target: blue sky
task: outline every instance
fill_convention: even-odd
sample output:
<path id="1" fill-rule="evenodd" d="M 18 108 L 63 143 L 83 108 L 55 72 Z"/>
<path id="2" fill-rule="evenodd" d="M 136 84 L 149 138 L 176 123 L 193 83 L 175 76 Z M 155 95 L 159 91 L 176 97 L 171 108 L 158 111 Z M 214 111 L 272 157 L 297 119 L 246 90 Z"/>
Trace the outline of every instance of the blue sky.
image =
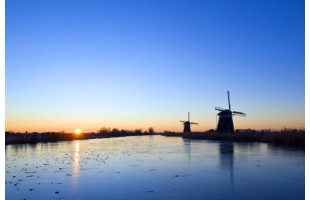
<path id="1" fill-rule="evenodd" d="M 76 127 L 86 131 L 96 131 L 102 126 L 132 129 L 154 127 L 155 131 L 168 130 L 181 131 L 183 126 L 177 121 L 186 119 L 187 111 L 191 111 L 191 119 L 199 123 L 193 130 L 206 130 L 215 127 L 215 106 L 227 107 L 226 90 L 231 90 L 232 109 L 248 113 L 246 118 L 234 118 L 236 128 L 274 128 L 291 127 L 304 128 L 305 102 L 305 39 L 304 1 L 172 1 L 38 1 L 26 1 L 16 0 L 6 2 L 6 130 L 30 131 L 59 130 L 73 131 Z"/>

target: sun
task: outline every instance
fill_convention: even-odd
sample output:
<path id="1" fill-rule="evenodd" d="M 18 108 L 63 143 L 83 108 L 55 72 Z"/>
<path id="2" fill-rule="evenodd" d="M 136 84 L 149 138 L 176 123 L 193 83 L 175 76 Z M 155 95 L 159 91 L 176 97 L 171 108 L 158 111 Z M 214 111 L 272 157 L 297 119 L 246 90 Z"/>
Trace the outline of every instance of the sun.
<path id="1" fill-rule="evenodd" d="M 78 128 L 74 130 L 74 133 L 78 135 L 82 133 L 82 130 L 79 128 Z"/>

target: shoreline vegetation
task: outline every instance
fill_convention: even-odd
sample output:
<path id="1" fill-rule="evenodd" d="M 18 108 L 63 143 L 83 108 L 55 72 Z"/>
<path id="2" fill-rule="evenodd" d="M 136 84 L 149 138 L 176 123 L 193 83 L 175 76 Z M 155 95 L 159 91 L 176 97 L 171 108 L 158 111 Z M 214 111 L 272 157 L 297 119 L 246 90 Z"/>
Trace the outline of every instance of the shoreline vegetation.
<path id="1" fill-rule="evenodd" d="M 278 131 L 270 130 L 255 130 L 249 129 L 241 130 L 237 130 L 233 133 L 217 132 L 211 130 L 207 132 L 198 132 L 184 133 L 166 132 L 161 135 L 168 136 L 173 137 L 173 136 L 186 138 L 190 139 L 209 140 L 223 141 L 238 142 L 258 142 L 274 144 L 279 145 L 287 145 L 299 147 L 305 149 L 305 130 L 299 129 L 287 129 L 283 129 Z"/>
<path id="2" fill-rule="evenodd" d="M 5 144 L 22 144 L 29 143 L 48 142 L 69 141 L 76 140 L 95 139 L 100 138 L 123 137 L 130 136 L 153 135 L 160 135 L 154 132 L 151 126 L 148 131 L 142 131 L 142 129 L 130 130 L 123 130 L 125 129 L 120 130 L 116 128 L 110 129 L 111 128 L 102 127 L 97 133 L 93 132 L 89 133 L 82 133 L 78 134 L 74 133 L 65 133 L 65 131 L 55 132 L 40 132 L 42 133 L 37 132 L 27 133 L 29 132 L 21 133 L 17 132 L 17 133 L 10 131 L 5 132 Z"/>
<path id="3" fill-rule="evenodd" d="M 297 146 L 298 147 L 305 148 L 305 130 L 297 129 L 283 129 L 279 131 L 267 130 L 255 130 L 249 129 L 241 130 L 237 130 L 233 133 L 228 133 L 216 132 L 212 130 L 204 132 L 195 132 L 185 133 L 165 131 L 162 133 L 155 133 L 154 129 L 151 126 L 148 131 L 142 131 L 142 129 L 130 130 L 120 130 L 116 128 L 111 129 L 103 127 L 97 132 L 76 134 L 74 133 L 65 133 L 64 131 L 58 132 L 46 132 L 38 133 L 40 132 L 27 133 L 29 132 L 21 133 L 17 133 L 10 131 L 5 132 L 5 145 L 14 144 L 20 144 L 46 142 L 50 142 L 67 141 L 78 140 L 91 139 L 104 138 L 121 137 L 132 136 L 155 135 L 161 135 L 169 137 L 181 137 L 189 139 L 210 140 L 224 141 L 239 142 L 259 142 L 283 145 Z"/>

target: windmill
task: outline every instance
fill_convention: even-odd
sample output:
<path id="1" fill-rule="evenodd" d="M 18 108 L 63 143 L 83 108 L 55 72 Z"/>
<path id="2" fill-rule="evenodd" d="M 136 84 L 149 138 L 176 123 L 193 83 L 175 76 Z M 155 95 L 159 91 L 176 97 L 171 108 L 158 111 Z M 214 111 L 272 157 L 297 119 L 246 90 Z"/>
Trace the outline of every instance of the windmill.
<path id="1" fill-rule="evenodd" d="M 183 120 L 179 121 L 182 122 L 184 126 L 184 130 L 183 131 L 184 133 L 189 132 L 191 132 L 191 124 L 197 124 L 198 126 L 198 123 L 192 122 L 190 122 L 190 114 L 188 111 L 188 121 L 181 121 Z"/>
<path id="2" fill-rule="evenodd" d="M 242 112 L 235 111 L 231 111 L 230 100 L 230 92 L 228 91 L 227 90 L 228 100 L 229 109 L 224 109 L 219 107 L 215 107 L 215 110 L 221 111 L 217 114 L 219 116 L 219 120 L 217 126 L 217 131 L 220 132 L 234 132 L 234 126 L 232 117 L 235 115 L 240 116 L 246 116 L 246 114 Z"/>

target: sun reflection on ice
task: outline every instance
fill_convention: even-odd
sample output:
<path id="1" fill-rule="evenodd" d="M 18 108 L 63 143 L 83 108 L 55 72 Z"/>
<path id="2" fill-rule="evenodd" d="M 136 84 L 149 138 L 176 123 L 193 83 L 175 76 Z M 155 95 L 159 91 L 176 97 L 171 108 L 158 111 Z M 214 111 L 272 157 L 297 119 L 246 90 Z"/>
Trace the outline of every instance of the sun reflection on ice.
<path id="1" fill-rule="evenodd" d="M 75 152 L 77 153 L 79 150 L 79 142 L 76 143 L 76 148 Z"/>
<path id="2" fill-rule="evenodd" d="M 78 141 L 75 145 L 75 149 L 74 158 L 73 175 L 71 176 L 75 179 L 73 179 L 73 184 L 79 183 L 78 182 L 78 180 L 77 179 L 79 175 L 79 160 L 80 162 L 79 153 L 79 143 Z"/>

